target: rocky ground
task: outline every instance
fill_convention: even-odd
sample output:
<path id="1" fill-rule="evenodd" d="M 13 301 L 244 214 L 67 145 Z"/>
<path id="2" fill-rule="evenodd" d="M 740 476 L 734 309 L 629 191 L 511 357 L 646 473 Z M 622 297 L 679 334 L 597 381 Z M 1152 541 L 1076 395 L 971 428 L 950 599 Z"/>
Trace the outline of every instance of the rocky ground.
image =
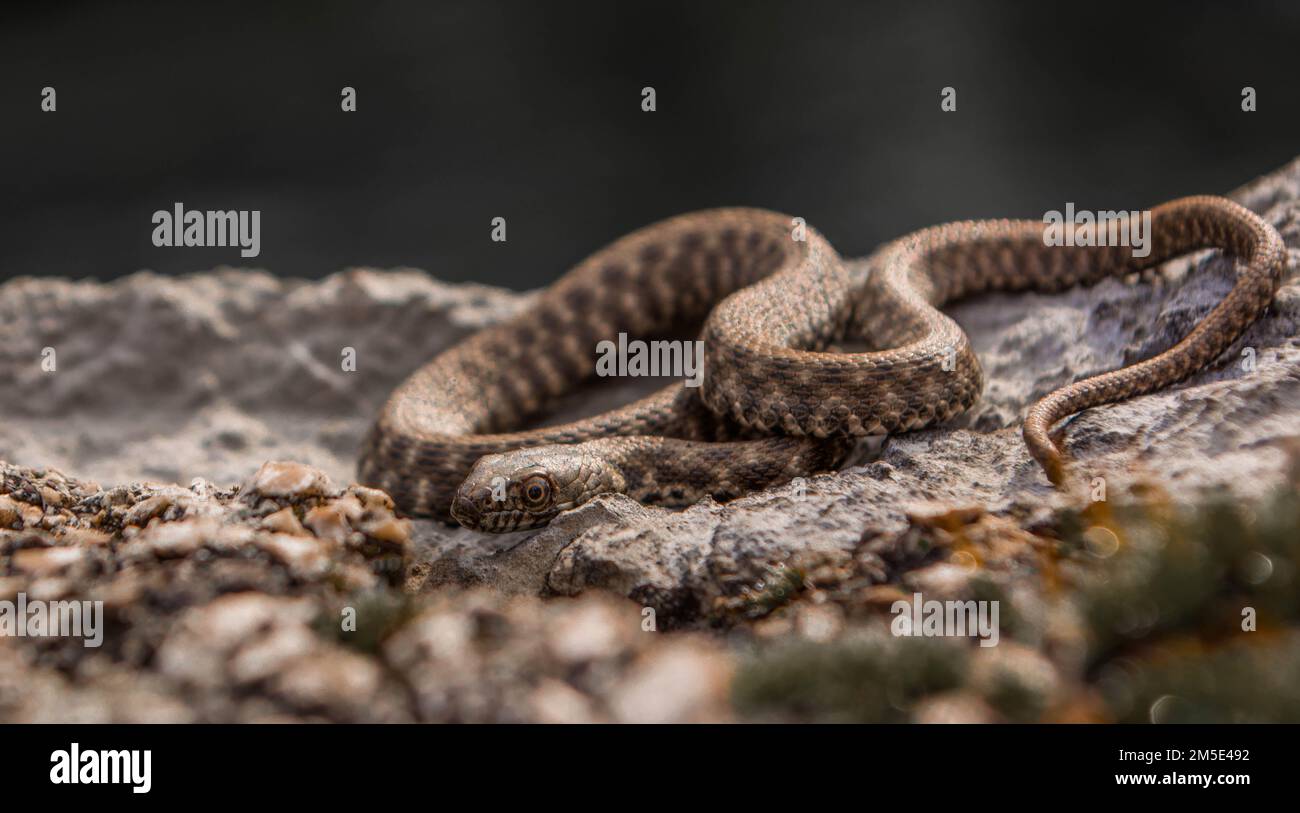
<path id="1" fill-rule="evenodd" d="M 1214 368 L 1169 391 L 1086 412 L 1066 424 L 1063 438 L 1105 497 L 1053 493 L 1020 442 L 1018 424 L 1028 403 L 1061 384 L 1154 354 L 1182 336 L 1231 286 L 1233 265 L 1212 253 L 1169 264 L 1162 274 L 1051 296 L 992 296 L 953 308 L 986 368 L 984 400 L 965 417 L 941 428 L 891 438 L 843 471 L 720 505 L 707 502 L 677 513 L 603 497 L 536 532 L 494 537 L 395 516 L 385 494 L 350 485 L 356 444 L 388 391 L 421 362 L 475 328 L 510 316 L 528 297 L 487 287 L 443 285 L 416 271 L 350 270 L 313 283 L 230 269 L 176 279 L 141 273 L 107 285 L 25 277 L 0 285 L 0 458 L 0 599 L 103 600 L 104 646 L 90 649 L 76 639 L 0 636 L 0 720 L 292 720 L 1220 720 L 1300 720 L 1300 280 L 1300 161 L 1234 194 L 1277 226 L 1293 251 L 1287 279 L 1269 312 Z M 999 644 L 890 635 L 891 603 L 920 591 L 927 599 L 996 599 L 1002 607 Z"/>

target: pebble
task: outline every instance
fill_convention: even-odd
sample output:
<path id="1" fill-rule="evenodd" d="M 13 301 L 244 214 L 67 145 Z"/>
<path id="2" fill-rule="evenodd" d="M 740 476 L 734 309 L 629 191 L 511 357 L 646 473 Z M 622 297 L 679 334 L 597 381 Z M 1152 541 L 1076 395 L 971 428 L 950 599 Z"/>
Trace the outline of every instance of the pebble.
<path id="1" fill-rule="evenodd" d="M 0 528 L 14 528 L 21 527 L 22 519 L 21 504 L 10 497 L 6 495 L 0 495 Z"/>
<path id="2" fill-rule="evenodd" d="M 263 527 L 278 533 L 300 536 L 306 536 L 306 531 L 292 508 L 286 507 L 264 518 L 261 523 Z"/>
<path id="3" fill-rule="evenodd" d="M 268 461 L 262 465 L 249 481 L 249 490 L 266 497 L 299 499 L 324 496 L 333 491 L 329 479 L 325 473 L 313 467 L 300 463 L 288 461 Z"/>
<path id="4" fill-rule="evenodd" d="M 163 515 L 175 502 L 174 498 L 168 494 L 160 494 L 143 500 L 135 504 L 126 514 L 123 519 L 123 525 L 138 526 L 143 527 L 152 519 Z"/>
<path id="5" fill-rule="evenodd" d="M 271 554 L 275 559 L 288 567 L 296 576 L 309 579 L 323 575 L 330 568 L 330 558 L 322 541 L 303 536 L 276 533 L 256 536 L 255 545 Z"/>
<path id="6" fill-rule="evenodd" d="M 966 724 L 999 722 L 999 716 L 995 710 L 977 694 L 965 691 L 953 691 L 926 697 L 917 702 L 912 715 L 913 722 L 927 724 Z"/>
<path id="7" fill-rule="evenodd" d="M 12 564 L 15 570 L 37 577 L 58 573 L 80 562 L 84 555 L 82 549 L 75 547 L 52 547 L 48 548 L 29 548 L 15 551 L 12 556 Z"/>
<path id="8" fill-rule="evenodd" d="M 309 510 L 303 519 L 303 523 L 315 536 L 341 544 L 347 541 L 352 532 L 347 518 L 337 505 L 343 500 L 337 500 L 330 503 L 317 506 Z"/>

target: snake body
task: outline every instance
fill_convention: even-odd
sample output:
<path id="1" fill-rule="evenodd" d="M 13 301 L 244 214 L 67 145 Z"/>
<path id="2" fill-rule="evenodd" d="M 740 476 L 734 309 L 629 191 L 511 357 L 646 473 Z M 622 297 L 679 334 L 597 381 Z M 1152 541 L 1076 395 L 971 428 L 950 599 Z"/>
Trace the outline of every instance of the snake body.
<path id="1" fill-rule="evenodd" d="M 871 257 L 865 279 L 854 278 L 824 237 L 788 216 L 757 209 L 718 209 L 675 217 L 632 233 L 586 259 L 547 289 L 519 317 L 476 333 L 428 363 L 392 393 L 368 437 L 360 464 L 361 481 L 387 490 L 406 513 L 449 518 L 485 531 L 507 531 L 536 526 L 600 493 L 622 492 L 644 502 L 681 505 L 709 496 L 725 499 L 839 465 L 856 437 L 913 430 L 943 422 L 973 405 L 982 391 L 982 372 L 965 332 L 938 308 L 950 302 L 988 291 L 1055 291 L 1141 270 L 1197 249 L 1220 248 L 1243 261 L 1231 292 L 1180 343 L 1148 360 L 1062 387 L 1030 407 L 1022 429 L 1028 449 L 1054 484 L 1066 477 L 1065 457 L 1047 434 L 1055 422 L 1080 410 L 1154 391 L 1184 379 L 1221 355 L 1266 308 L 1279 284 L 1286 252 L 1277 231 L 1248 210 L 1223 198 L 1192 196 L 1151 210 L 1150 254 L 1139 258 L 1129 246 L 1047 246 L 1042 221 L 967 221 L 920 230 L 888 244 Z M 703 321 L 704 379 L 698 390 L 677 383 L 614 411 L 564 425 L 525 429 L 596 372 L 597 344 L 620 333 L 651 338 Z M 864 338 L 875 350 L 857 353 L 830 352 L 844 338 Z"/>

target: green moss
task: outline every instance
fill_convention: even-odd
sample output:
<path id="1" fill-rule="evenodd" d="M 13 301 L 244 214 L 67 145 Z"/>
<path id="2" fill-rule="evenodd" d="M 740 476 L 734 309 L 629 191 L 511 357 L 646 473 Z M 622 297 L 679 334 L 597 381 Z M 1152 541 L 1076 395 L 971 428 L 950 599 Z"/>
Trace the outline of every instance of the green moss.
<path id="1" fill-rule="evenodd" d="M 887 633 L 824 644 L 801 642 L 781 646 L 754 658 L 742 667 L 733 685 L 733 699 L 740 714 L 753 719 L 787 719 L 826 722 L 900 722 L 908 719 L 908 710 L 918 697 L 960 686 L 967 670 L 967 652 L 963 646 L 935 639 L 889 637 Z"/>
<path id="2" fill-rule="evenodd" d="M 782 565 L 767 568 L 765 578 L 756 585 L 756 589 L 747 591 L 744 596 L 742 614 L 748 618 L 760 618 L 788 604 L 805 587 L 805 576 L 798 568 Z"/>
<path id="3" fill-rule="evenodd" d="M 1098 684 L 1116 719 L 1124 722 L 1203 723 L 1256 722 L 1300 722 L 1300 635 L 1290 634 L 1277 641 L 1272 636 L 1253 640 L 1241 640 L 1208 651 L 1198 648 L 1157 654 L 1139 661 L 1118 661 L 1102 669 Z"/>
<path id="4" fill-rule="evenodd" d="M 1084 617 L 1093 639 L 1091 662 L 1096 666 L 1116 654 L 1172 634 L 1190 634 L 1209 641 L 1253 634 L 1242 629 L 1243 609 L 1253 608 L 1260 629 L 1275 629 L 1300 622 L 1300 592 L 1296 584 L 1300 568 L 1300 498 L 1290 489 L 1256 506 L 1217 499 L 1195 509 L 1170 516 L 1140 504 L 1117 508 L 1112 528 L 1124 543 L 1089 582 L 1081 596 Z"/>
<path id="5" fill-rule="evenodd" d="M 1116 510 L 1112 527 L 1125 543 L 1086 586 L 1079 598 L 1091 641 L 1088 670 L 1117 720 L 1169 722 L 1300 721 L 1300 492 L 1294 481 L 1271 498 L 1254 504 L 1214 497 L 1196 508 L 1172 512 L 1149 504 L 1132 504 Z"/>
<path id="6" fill-rule="evenodd" d="M 416 614 L 417 608 L 411 597 L 401 592 L 388 590 L 375 590 L 358 594 L 350 601 L 332 613 L 327 613 L 317 618 L 314 627 L 319 635 L 364 653 L 373 654 L 377 652 L 385 638 Z M 356 628 L 351 628 L 353 620 Z"/>
<path id="7" fill-rule="evenodd" d="M 883 627 L 825 644 L 801 641 L 771 645 L 743 664 L 732 687 L 736 708 L 747 719 L 873 722 L 908 721 L 916 702 L 929 695 L 956 689 L 975 691 L 1008 721 L 1035 721 L 1071 708 L 1093 709 L 1087 714 L 1132 722 L 1300 721 L 1300 480 L 1299 476 L 1269 499 L 1249 504 L 1216 496 L 1193 508 L 1178 509 L 1152 498 L 1060 515 L 1055 531 L 1073 564 L 1065 591 L 1044 591 L 1044 600 L 1074 605 L 1063 617 L 1081 618 L 1087 655 L 1081 669 L 1069 640 L 1056 649 L 1065 657 L 1057 665 L 1064 695 L 1051 698 L 1012 671 L 970 686 L 970 662 L 978 655 L 965 640 L 892 637 Z M 1018 617 L 1000 582 L 978 576 L 972 583 L 975 599 L 1000 601 L 1002 636 L 1030 643 L 1044 639 L 1046 617 L 1036 613 Z M 751 602 L 757 612 L 783 604 L 801 584 L 773 579 L 767 596 Z M 1097 526 L 1115 535 L 1119 546 L 1097 545 Z"/>

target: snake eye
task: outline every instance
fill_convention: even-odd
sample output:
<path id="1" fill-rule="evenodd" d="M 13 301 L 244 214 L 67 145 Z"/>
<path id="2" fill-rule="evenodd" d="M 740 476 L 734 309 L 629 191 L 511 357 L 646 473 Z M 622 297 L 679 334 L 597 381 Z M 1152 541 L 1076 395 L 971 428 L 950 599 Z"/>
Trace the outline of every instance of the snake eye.
<path id="1" fill-rule="evenodd" d="M 535 475 L 524 481 L 522 491 L 525 504 L 531 508 L 538 508 L 545 507 L 550 501 L 551 487 L 547 478 L 541 475 Z"/>

